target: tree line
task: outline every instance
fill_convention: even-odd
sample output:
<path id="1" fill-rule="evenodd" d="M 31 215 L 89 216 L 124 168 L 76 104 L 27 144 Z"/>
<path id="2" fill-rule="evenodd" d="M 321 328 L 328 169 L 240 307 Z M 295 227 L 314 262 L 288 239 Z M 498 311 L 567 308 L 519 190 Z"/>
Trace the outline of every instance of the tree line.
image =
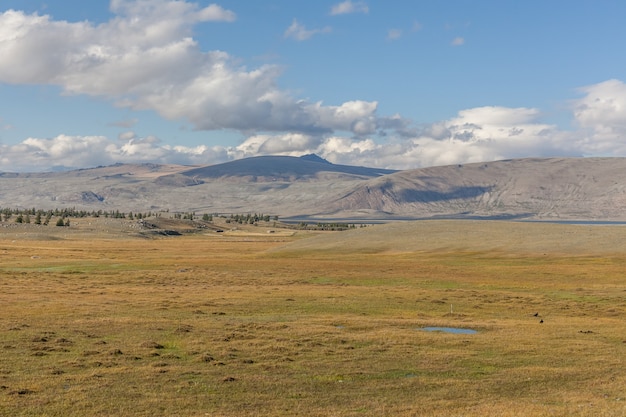
<path id="1" fill-rule="evenodd" d="M 344 223 L 339 223 L 335 222 L 331 223 L 327 223 L 319 222 L 315 224 L 309 224 L 306 222 L 302 222 L 298 224 L 298 229 L 311 230 L 334 231 L 342 231 L 350 229 L 354 229 L 357 227 L 356 224 Z M 365 227 L 365 225 L 360 225 L 360 227 Z"/>
<path id="2" fill-rule="evenodd" d="M 261 221 L 268 222 L 271 220 L 272 216 L 264 214 L 249 214 L 242 215 L 244 214 L 231 214 L 229 218 L 226 219 L 226 223 L 251 224 L 255 224 Z M 278 221 L 278 216 L 273 216 L 273 221 Z"/>
<path id="3" fill-rule="evenodd" d="M 140 220 L 152 217 L 161 217 L 163 213 L 175 219 L 192 220 L 192 221 L 201 220 L 205 222 L 212 222 L 214 216 L 219 216 L 225 218 L 227 223 L 251 224 L 255 224 L 261 221 L 269 222 L 272 216 L 264 214 L 231 214 L 229 218 L 224 215 L 203 213 L 201 216 L 194 212 L 176 213 L 169 214 L 169 210 L 156 212 L 125 212 L 118 210 L 94 210 L 90 211 L 73 208 L 66 208 L 49 210 L 45 210 L 33 208 L 29 209 L 7 208 L 0 207 L 0 222 L 11 222 L 25 224 L 49 225 L 53 217 L 58 220 L 54 223 L 58 226 L 70 226 L 70 218 L 78 219 L 83 218 L 100 218 L 98 217 L 117 219 Z M 273 216 L 274 221 L 278 221 L 278 216 Z"/>
<path id="4" fill-rule="evenodd" d="M 68 208 L 49 210 L 35 209 L 0 208 L 0 221 L 29 224 L 31 223 L 39 225 L 48 225 L 53 217 L 57 219 L 55 224 L 58 226 L 70 226 L 70 218 L 86 218 L 90 217 L 95 218 L 102 217 L 106 218 L 127 219 L 133 220 L 151 217 L 160 214 L 149 211 L 144 213 L 122 212 L 118 210 L 111 211 L 103 210 L 97 210 L 89 211 L 72 208 Z"/>
<path id="5" fill-rule="evenodd" d="M 169 210 L 156 212 L 124 212 L 117 210 L 94 210 L 90 211 L 71 208 L 45 210 L 33 208 L 29 209 L 5 208 L 0 208 L 0 221 L 22 224 L 49 225 L 53 218 L 57 219 L 53 223 L 57 226 L 70 226 L 70 218 L 78 219 L 91 217 L 96 218 L 102 217 L 116 219 L 141 220 L 153 217 L 161 217 L 163 213 L 175 219 L 189 220 L 194 221 L 201 220 L 205 222 L 212 222 L 215 215 L 226 219 L 225 223 L 247 224 L 254 225 L 260 222 L 278 222 L 279 216 L 260 213 L 234 214 L 227 215 L 223 214 L 210 214 L 206 213 L 199 215 L 194 212 L 178 213 L 169 214 Z M 290 227 L 307 230 L 339 231 L 356 228 L 355 224 L 333 222 L 329 223 L 320 222 L 312 224 L 302 222 Z"/>

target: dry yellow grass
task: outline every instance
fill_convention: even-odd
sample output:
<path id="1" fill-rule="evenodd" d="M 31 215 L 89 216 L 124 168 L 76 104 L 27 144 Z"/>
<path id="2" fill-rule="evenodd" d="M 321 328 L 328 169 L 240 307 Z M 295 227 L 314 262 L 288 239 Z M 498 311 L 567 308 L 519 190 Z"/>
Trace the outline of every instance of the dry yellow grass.
<path id="1" fill-rule="evenodd" d="M 415 233 L 414 225 L 375 227 L 297 240 L 302 237 L 258 233 L 204 234 L 155 239 L 137 238 L 131 233 L 95 231 L 40 229 L 22 235 L 14 229 L 0 236 L 0 416 L 143 416 L 166 415 L 189 416 L 621 416 L 626 414 L 626 377 L 623 372 L 626 349 L 624 257 L 619 248 L 585 247 L 583 238 L 577 249 L 546 251 L 553 227 L 500 223 L 438 222 L 416 225 L 437 244 L 418 243 L 401 232 Z M 423 331 L 425 325 L 477 329 L 472 335 Z M 496 252 L 485 243 L 473 244 L 467 237 L 479 228 L 484 239 L 502 238 Z M 505 236 L 533 236 L 540 251 L 525 250 Z M 559 227 L 558 234 L 599 233 L 575 226 Z M 619 240 L 624 228 L 602 228 L 605 238 Z"/>

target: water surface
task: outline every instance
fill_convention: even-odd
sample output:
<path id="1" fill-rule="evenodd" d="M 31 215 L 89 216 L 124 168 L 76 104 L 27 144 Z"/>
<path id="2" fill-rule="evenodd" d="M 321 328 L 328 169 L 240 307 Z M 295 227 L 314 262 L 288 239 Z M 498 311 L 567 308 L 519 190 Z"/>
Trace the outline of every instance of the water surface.
<path id="1" fill-rule="evenodd" d="M 476 334 L 477 332 L 476 330 L 463 328 L 443 327 L 423 327 L 425 328 L 421 328 L 421 330 L 430 331 L 438 331 L 447 333 L 462 334 Z"/>

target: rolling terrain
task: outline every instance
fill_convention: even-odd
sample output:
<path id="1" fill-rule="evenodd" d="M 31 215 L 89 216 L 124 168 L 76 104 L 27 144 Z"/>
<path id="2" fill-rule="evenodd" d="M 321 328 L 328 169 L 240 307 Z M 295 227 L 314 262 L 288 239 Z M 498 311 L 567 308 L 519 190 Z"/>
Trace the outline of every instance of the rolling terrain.
<path id="1" fill-rule="evenodd" d="M 626 220 L 626 158 L 552 158 L 547 159 L 522 159 L 428 168 L 404 171 L 363 182 L 329 208 L 330 210 L 351 212 L 366 209 L 376 213 L 386 213 L 397 216 L 416 217 L 450 216 L 455 217 L 496 217 L 574 220 Z"/>
<path id="2" fill-rule="evenodd" d="M 268 416 L 421 416 L 586 417 L 626 415 L 624 400 L 626 334 L 623 268 L 626 228 L 495 221 L 433 220 L 383 224 L 339 232 L 275 229 L 268 225 L 244 225 L 218 232 L 207 228 L 184 234 L 188 222 L 177 220 L 181 234 L 156 234 L 133 219 L 74 219 L 71 227 L 50 227 L 11 223 L 0 228 L 0 301 L 3 317 L 0 334 L 0 416 L 94 416 L 149 417 L 154 415 L 247 417 Z M 161 227 L 173 228 L 176 222 L 164 217 L 147 219 Z"/>
<path id="3" fill-rule="evenodd" d="M 167 210 L 183 212 L 237 213 L 256 212 L 305 219 L 337 219 L 384 220 L 430 218 L 493 218 L 551 220 L 626 221 L 626 158 L 532 158 L 424 168 L 400 171 L 332 164 L 314 155 L 300 157 L 270 156 L 249 158 L 206 167 L 145 164 L 123 164 L 57 173 L 0 173 L 0 207 L 48 209 L 70 207 L 88 210 L 121 210 L 126 211 Z"/>

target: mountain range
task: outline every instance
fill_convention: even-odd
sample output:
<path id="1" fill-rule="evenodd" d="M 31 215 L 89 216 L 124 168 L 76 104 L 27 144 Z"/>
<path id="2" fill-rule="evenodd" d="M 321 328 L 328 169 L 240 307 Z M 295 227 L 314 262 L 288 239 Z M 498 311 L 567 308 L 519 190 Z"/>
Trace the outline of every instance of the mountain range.
<path id="1" fill-rule="evenodd" d="M 163 210 L 206 213 L 261 213 L 303 219 L 382 220 L 436 218 L 487 218 L 543 220 L 626 221 L 626 158 L 528 158 L 414 169 L 401 171 L 333 164 L 313 154 L 300 157 L 276 156 L 255 157 L 204 167 L 193 166 L 145 164 L 122 164 L 63 172 L 35 173 L 0 173 L 0 207 L 49 209 L 69 207 L 87 210 L 154 211 Z"/>

